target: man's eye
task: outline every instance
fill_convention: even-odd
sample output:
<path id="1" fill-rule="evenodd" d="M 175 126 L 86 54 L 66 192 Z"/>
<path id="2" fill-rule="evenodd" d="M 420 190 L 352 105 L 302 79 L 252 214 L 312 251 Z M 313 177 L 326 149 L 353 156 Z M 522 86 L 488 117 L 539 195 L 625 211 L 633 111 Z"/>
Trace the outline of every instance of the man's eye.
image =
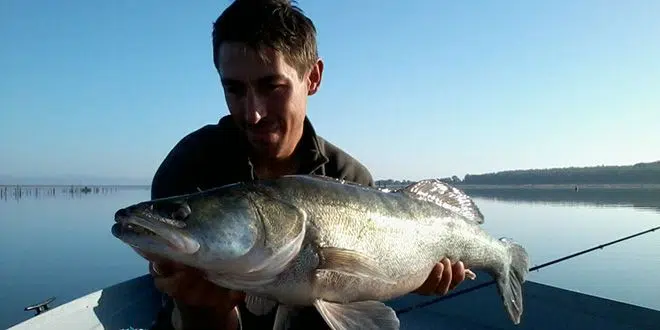
<path id="1" fill-rule="evenodd" d="M 236 95 L 240 95 L 244 94 L 244 89 L 238 86 L 231 85 L 228 85 L 224 86 L 225 91 L 228 93 Z"/>
<path id="2" fill-rule="evenodd" d="M 268 91 L 273 91 L 277 89 L 281 89 L 281 88 L 285 87 L 285 85 L 276 83 L 269 83 L 271 84 L 267 84 L 266 87 Z"/>

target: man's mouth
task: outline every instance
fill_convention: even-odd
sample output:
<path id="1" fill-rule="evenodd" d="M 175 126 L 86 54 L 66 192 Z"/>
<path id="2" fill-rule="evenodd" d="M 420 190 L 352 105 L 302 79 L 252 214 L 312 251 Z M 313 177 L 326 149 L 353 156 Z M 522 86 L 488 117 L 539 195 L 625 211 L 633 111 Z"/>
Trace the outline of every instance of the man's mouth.
<path id="1" fill-rule="evenodd" d="M 276 123 L 265 123 L 261 124 L 252 126 L 249 126 L 247 130 L 249 134 L 256 135 L 265 135 L 277 132 L 278 126 Z"/>

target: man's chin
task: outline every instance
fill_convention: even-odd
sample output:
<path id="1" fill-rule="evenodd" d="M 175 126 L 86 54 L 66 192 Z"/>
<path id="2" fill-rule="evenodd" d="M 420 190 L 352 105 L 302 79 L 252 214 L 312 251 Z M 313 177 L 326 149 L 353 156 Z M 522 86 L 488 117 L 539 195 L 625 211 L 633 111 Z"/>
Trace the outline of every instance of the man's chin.
<path id="1" fill-rule="evenodd" d="M 280 148 L 281 150 L 279 141 L 267 139 L 268 140 L 260 139 L 250 139 L 250 144 L 259 155 L 259 156 L 268 158 L 275 157 L 278 155 Z"/>

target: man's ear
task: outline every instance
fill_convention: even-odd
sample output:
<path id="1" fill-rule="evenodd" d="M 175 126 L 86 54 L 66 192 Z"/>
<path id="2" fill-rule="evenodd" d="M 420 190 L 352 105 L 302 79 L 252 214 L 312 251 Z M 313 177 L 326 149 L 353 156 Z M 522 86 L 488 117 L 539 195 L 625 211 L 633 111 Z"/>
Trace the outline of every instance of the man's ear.
<path id="1" fill-rule="evenodd" d="M 308 83 L 308 95 L 313 95 L 317 92 L 319 88 L 321 83 L 324 65 L 323 61 L 319 58 L 312 68 L 309 74 Z"/>

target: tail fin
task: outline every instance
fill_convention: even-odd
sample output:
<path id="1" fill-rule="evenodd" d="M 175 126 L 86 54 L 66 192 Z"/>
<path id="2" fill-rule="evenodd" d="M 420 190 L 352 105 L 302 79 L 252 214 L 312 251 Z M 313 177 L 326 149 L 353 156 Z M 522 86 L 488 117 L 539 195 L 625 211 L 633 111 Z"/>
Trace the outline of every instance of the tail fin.
<path id="1" fill-rule="evenodd" d="M 528 272 L 529 266 L 529 258 L 527 253 L 523 247 L 509 239 L 501 237 L 500 242 L 506 245 L 507 249 L 511 257 L 510 262 L 505 268 L 502 274 L 496 279 L 497 283 L 497 287 L 502 297 L 506 309 L 510 317 L 514 324 L 519 324 L 523 310 L 523 300 L 522 285 Z"/>

